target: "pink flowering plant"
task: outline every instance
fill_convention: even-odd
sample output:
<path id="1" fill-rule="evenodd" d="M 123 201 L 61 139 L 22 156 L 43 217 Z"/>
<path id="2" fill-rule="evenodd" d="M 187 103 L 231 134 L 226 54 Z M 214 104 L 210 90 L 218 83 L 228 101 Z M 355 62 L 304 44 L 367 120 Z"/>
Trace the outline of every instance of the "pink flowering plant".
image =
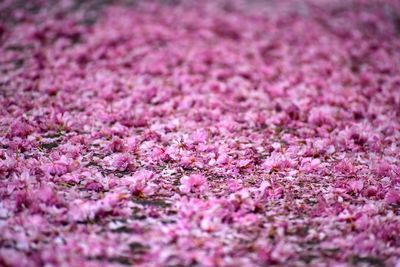
<path id="1" fill-rule="evenodd" d="M 0 266 L 16 267 L 63 266 L 391 266 L 400 267 L 400 3 L 396 0 L 283 0 L 279 1 L 211 0 L 154 1 L 2 0 L 0 4 Z"/>

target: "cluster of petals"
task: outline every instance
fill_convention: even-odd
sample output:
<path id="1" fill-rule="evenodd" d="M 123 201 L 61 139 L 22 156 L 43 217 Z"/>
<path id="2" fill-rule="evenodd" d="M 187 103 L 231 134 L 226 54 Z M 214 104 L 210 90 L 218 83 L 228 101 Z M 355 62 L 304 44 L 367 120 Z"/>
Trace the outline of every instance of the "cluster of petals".
<path id="1" fill-rule="evenodd" d="M 400 2 L 396 0 L 288 0 L 263 1 L 249 0 L 114 1 L 44 0 L 27 1 L 1 0 L 0 5 L 0 266 L 30 267 L 49 266 L 227 266 L 400 266 Z"/>

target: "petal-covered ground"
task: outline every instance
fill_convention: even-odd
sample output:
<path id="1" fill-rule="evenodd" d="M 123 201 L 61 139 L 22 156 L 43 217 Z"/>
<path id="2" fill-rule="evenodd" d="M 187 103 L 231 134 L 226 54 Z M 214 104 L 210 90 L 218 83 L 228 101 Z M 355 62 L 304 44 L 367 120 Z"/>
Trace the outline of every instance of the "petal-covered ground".
<path id="1" fill-rule="evenodd" d="M 400 266 L 400 2 L 396 0 L 218 1 L 39 1 L 3 0 L 0 6 L 0 266 L 271 266 Z"/>

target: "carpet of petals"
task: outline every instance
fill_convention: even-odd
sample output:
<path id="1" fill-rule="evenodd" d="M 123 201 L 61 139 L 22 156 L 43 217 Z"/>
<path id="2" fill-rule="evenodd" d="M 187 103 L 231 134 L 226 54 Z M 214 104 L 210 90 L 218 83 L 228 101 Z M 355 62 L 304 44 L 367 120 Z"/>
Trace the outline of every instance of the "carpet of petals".
<path id="1" fill-rule="evenodd" d="M 0 6 L 0 266 L 241 266 L 400 266 L 400 2 L 396 0 L 311 0 L 151 1 L 3 0 Z"/>

